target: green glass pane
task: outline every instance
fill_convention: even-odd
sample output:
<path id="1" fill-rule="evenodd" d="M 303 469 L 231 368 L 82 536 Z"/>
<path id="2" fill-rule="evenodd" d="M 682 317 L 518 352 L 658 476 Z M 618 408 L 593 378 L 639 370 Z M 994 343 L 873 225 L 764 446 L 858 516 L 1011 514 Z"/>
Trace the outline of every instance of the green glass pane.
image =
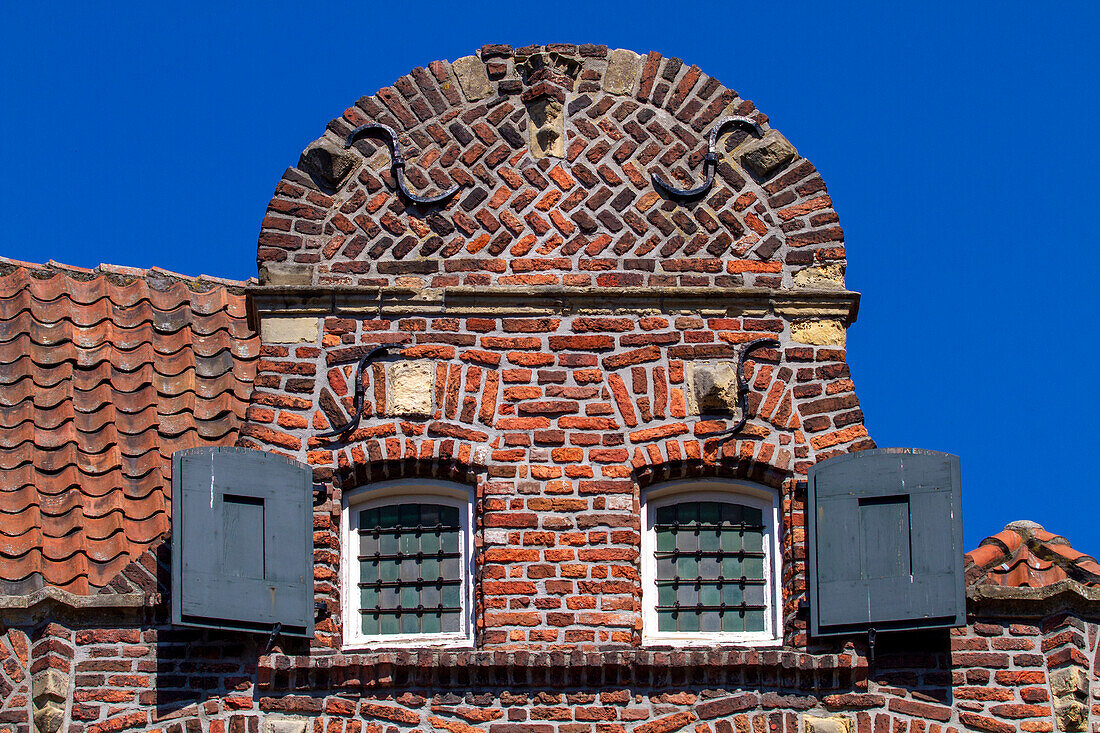
<path id="1" fill-rule="evenodd" d="M 461 614 L 458 612 L 446 612 L 441 614 L 442 626 L 442 632 L 457 632 L 461 630 Z"/>
<path id="2" fill-rule="evenodd" d="M 398 508 L 395 504 L 379 508 L 379 525 L 384 528 L 393 528 L 397 526 L 398 520 Z"/>
<path id="3" fill-rule="evenodd" d="M 662 506 L 657 509 L 656 518 L 656 524 L 671 524 L 676 518 L 676 506 Z"/>
<path id="4" fill-rule="evenodd" d="M 745 630 L 750 632 L 755 631 L 764 631 L 765 627 L 765 618 L 763 610 L 749 610 L 745 612 Z"/>
<path id="5" fill-rule="evenodd" d="M 744 558 L 743 565 L 743 571 L 746 578 L 755 579 L 759 579 L 763 578 L 763 567 L 764 559 L 759 557 L 753 558 Z"/>
<path id="6" fill-rule="evenodd" d="M 733 579 L 740 578 L 742 574 L 742 561 L 736 557 L 723 557 L 721 561 L 721 577 L 725 579 Z"/>
<path id="7" fill-rule="evenodd" d="M 693 611 L 681 611 L 679 615 L 679 631 L 686 632 L 696 632 L 700 631 L 700 613 Z"/>
<path id="8" fill-rule="evenodd" d="M 379 538 L 375 536 L 373 532 L 361 532 L 359 535 L 359 555 L 373 555 L 379 551 Z"/>
<path id="9" fill-rule="evenodd" d="M 371 560 L 365 560 L 359 562 L 360 572 L 360 580 L 363 582 L 371 582 L 379 580 L 379 561 Z"/>
<path id="10" fill-rule="evenodd" d="M 458 579 L 460 576 L 460 558 L 454 557 L 450 558 L 444 558 L 441 563 L 441 575 L 446 579 Z"/>
<path id="11" fill-rule="evenodd" d="M 698 573 L 698 563 L 693 556 L 682 556 L 677 559 L 676 571 L 679 579 L 694 579 Z"/>
<path id="12" fill-rule="evenodd" d="M 402 528 L 413 528 L 420 524 L 420 514 L 419 505 L 415 504 L 401 504 L 398 508 L 398 522 Z"/>
<path id="13" fill-rule="evenodd" d="M 417 613 L 411 612 L 405 612 L 400 615 L 401 632 L 407 634 L 414 634 L 420 632 L 420 619 Z"/>
<path id="14" fill-rule="evenodd" d="M 676 614 L 672 611 L 658 611 L 658 630 L 664 632 L 673 632 L 677 631 Z"/>
<path id="15" fill-rule="evenodd" d="M 380 575 L 380 579 L 384 581 L 396 581 L 398 577 L 399 560 L 383 560 L 379 562 Z"/>
<path id="16" fill-rule="evenodd" d="M 705 611 L 699 613 L 699 630 L 702 632 L 716 632 L 721 631 L 721 619 L 718 612 Z"/>
<path id="17" fill-rule="evenodd" d="M 421 596 L 421 602 L 426 608 L 439 606 L 441 599 L 441 587 L 433 583 L 431 584 L 426 584 L 422 587 L 420 592 Z"/>
<path id="18" fill-rule="evenodd" d="M 371 588 L 360 588 L 360 607 L 365 610 L 374 609 L 378 603 L 379 599 L 379 593 L 377 589 Z"/>
<path id="19" fill-rule="evenodd" d="M 703 502 L 699 504 L 699 522 L 703 524 L 716 524 L 720 521 L 721 511 L 721 506 L 715 502 Z"/>
<path id="20" fill-rule="evenodd" d="M 674 604 L 676 595 L 674 587 L 669 583 L 667 583 L 658 585 L 658 606 L 670 606 Z"/>
<path id="21" fill-rule="evenodd" d="M 658 579 L 672 579 L 675 574 L 675 563 L 674 559 L 670 557 L 657 559 L 657 575 Z"/>
<path id="22" fill-rule="evenodd" d="M 440 535 L 438 531 L 434 530 L 429 530 L 420 536 L 420 550 L 426 553 L 434 553 L 439 551 L 441 546 L 440 541 Z"/>
<path id="23" fill-rule="evenodd" d="M 380 615 L 380 633 L 386 635 L 397 634 L 401 632 L 400 621 L 395 613 L 384 613 Z"/>
<path id="24" fill-rule="evenodd" d="M 738 611 L 727 611 L 722 614 L 722 631 L 731 632 L 740 632 L 744 631 L 744 621 L 741 615 Z"/>
<path id="25" fill-rule="evenodd" d="M 399 548 L 399 535 L 392 529 L 387 529 L 382 532 L 379 541 L 380 552 L 385 555 L 392 555 L 397 553 Z"/>
<path id="26" fill-rule="evenodd" d="M 741 536 L 739 529 L 725 529 L 721 534 L 720 547 L 723 551 L 732 552 L 739 552 L 742 548 Z"/>
<path id="27" fill-rule="evenodd" d="M 442 631 L 442 621 L 439 612 L 425 612 L 421 618 L 421 631 L 424 633 L 438 633 Z"/>
<path id="28" fill-rule="evenodd" d="M 359 513 L 359 528 L 365 530 L 372 530 L 377 526 L 379 514 L 378 509 L 370 509 L 368 510 L 364 510 Z"/>
<path id="29" fill-rule="evenodd" d="M 745 550 L 751 552 L 761 552 L 763 548 L 763 533 L 755 530 L 745 532 L 743 537 L 744 547 Z"/>
<path id="30" fill-rule="evenodd" d="M 682 524 L 693 523 L 697 521 L 698 515 L 698 503 L 694 502 L 686 502 L 677 505 L 677 520 Z"/>
<path id="31" fill-rule="evenodd" d="M 437 525 L 440 521 L 440 506 L 435 504 L 422 504 L 420 508 L 421 510 L 421 523 L 427 528 Z"/>
<path id="32" fill-rule="evenodd" d="M 419 578 L 419 563 L 413 558 L 405 557 L 398 561 L 398 579 L 405 583 L 415 581 Z"/>
<path id="33" fill-rule="evenodd" d="M 715 606 L 721 604 L 721 592 L 717 585 L 713 583 L 705 583 L 701 585 L 699 593 L 699 601 L 701 605 L 710 606 Z"/>
<path id="34" fill-rule="evenodd" d="M 446 607 L 459 607 L 461 599 L 461 584 L 450 584 L 442 586 L 441 593 L 442 605 Z"/>
<path id="35" fill-rule="evenodd" d="M 722 602 L 728 606 L 740 605 L 743 600 L 743 592 L 739 584 L 733 583 L 724 583 L 721 589 L 721 594 Z"/>
<path id="36" fill-rule="evenodd" d="M 421 577 L 426 580 L 435 580 L 440 577 L 440 569 L 441 565 L 439 560 L 434 557 L 426 557 L 421 563 Z"/>
<path id="37" fill-rule="evenodd" d="M 375 635 L 379 634 L 379 615 L 375 613 L 361 613 L 362 631 L 363 635 Z"/>
<path id="38" fill-rule="evenodd" d="M 700 550 L 709 551 L 715 551 L 720 549 L 720 544 L 722 533 L 719 529 L 701 529 L 699 535 Z"/>
<path id="39" fill-rule="evenodd" d="M 677 534 L 677 549 L 681 551 L 694 551 L 700 549 L 700 531 L 696 526 L 689 528 L 682 528 Z"/>
<path id="40" fill-rule="evenodd" d="M 460 516 L 458 507 L 440 506 L 440 512 L 442 521 L 444 525 L 457 527 L 461 525 L 459 519 Z"/>
<path id="41" fill-rule="evenodd" d="M 725 503 L 723 503 L 721 511 L 723 524 L 739 524 L 742 520 L 742 509 L 740 505 Z"/>
<path id="42" fill-rule="evenodd" d="M 399 600 L 400 606 L 404 609 L 412 609 L 417 607 L 420 603 L 418 588 L 414 585 L 402 586 L 399 595 Z"/>
<path id="43" fill-rule="evenodd" d="M 440 543 L 442 548 L 445 552 L 458 552 L 460 548 L 459 534 L 460 536 L 459 530 L 452 530 L 441 533 Z"/>
<path id="44" fill-rule="evenodd" d="M 675 534 L 670 530 L 656 530 L 656 547 L 657 551 L 670 551 L 675 549 Z"/>
<path id="45" fill-rule="evenodd" d="M 742 514 L 744 523 L 746 524 L 759 526 L 763 524 L 762 515 L 762 510 L 758 508 L 748 507 L 742 507 Z"/>
<path id="46" fill-rule="evenodd" d="M 403 530 L 399 540 L 399 551 L 405 555 L 414 555 L 420 551 L 419 540 L 419 535 L 412 529 Z"/>
<path id="47" fill-rule="evenodd" d="M 702 579 L 717 579 L 720 575 L 721 564 L 717 557 L 702 557 L 699 562 L 699 574 Z"/>

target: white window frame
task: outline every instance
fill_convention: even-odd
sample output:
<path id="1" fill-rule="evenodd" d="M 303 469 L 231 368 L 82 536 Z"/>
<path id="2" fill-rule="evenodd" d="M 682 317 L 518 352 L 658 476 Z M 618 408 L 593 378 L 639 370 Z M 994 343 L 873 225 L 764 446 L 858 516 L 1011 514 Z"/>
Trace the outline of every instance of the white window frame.
<path id="1" fill-rule="evenodd" d="M 678 481 L 655 486 L 643 492 L 641 508 L 642 593 L 643 617 L 642 645 L 689 646 L 732 644 L 747 646 L 778 646 L 781 642 L 781 562 L 778 533 L 779 521 L 778 491 L 744 481 L 708 479 Z M 656 540 L 654 528 L 657 507 L 687 501 L 713 501 L 737 504 L 761 509 L 764 523 L 764 575 L 766 594 L 765 630 L 761 632 L 658 632 L 657 587 Z"/>
<path id="2" fill-rule="evenodd" d="M 347 650 L 410 646 L 472 648 L 474 623 L 473 582 L 473 494 L 471 489 L 461 484 L 431 479 L 379 481 L 344 494 L 342 510 L 341 557 L 343 648 Z M 460 616 L 461 628 L 458 632 L 377 635 L 365 635 L 359 622 L 360 610 L 359 575 L 357 526 L 353 526 L 359 511 L 397 502 L 406 503 L 419 501 L 457 507 L 459 511 L 462 559 L 460 563 L 461 572 L 463 612 Z"/>

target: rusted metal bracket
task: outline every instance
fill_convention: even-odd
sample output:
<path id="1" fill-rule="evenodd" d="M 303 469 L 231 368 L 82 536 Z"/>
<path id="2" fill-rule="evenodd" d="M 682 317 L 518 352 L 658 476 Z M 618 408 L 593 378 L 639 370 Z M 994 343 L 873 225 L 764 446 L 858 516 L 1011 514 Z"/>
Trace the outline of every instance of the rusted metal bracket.
<path id="1" fill-rule="evenodd" d="M 705 437 L 707 441 L 714 439 L 721 441 L 727 440 L 733 437 L 742 430 L 748 420 L 746 400 L 749 389 L 748 385 L 743 380 L 743 369 L 744 363 L 750 352 L 758 348 L 767 346 L 776 347 L 780 346 L 779 340 L 768 338 L 763 338 L 749 342 L 740 353 L 737 366 L 738 392 L 738 405 L 741 417 L 738 423 L 729 429 Z"/>
<path id="2" fill-rule="evenodd" d="M 350 148 L 355 141 L 366 134 L 372 132 L 380 132 L 387 136 L 391 152 L 392 167 L 399 191 L 406 198 L 414 203 L 422 205 L 429 205 L 441 202 L 454 194 L 459 190 L 460 186 L 456 185 L 436 196 L 430 197 L 423 197 L 415 195 L 408 189 L 404 171 L 406 163 L 401 151 L 398 135 L 394 129 L 384 124 L 378 123 L 366 123 L 355 128 L 348 136 L 345 142 L 345 149 Z"/>
<path id="3" fill-rule="evenodd" d="M 315 438 L 328 438 L 342 436 L 351 432 L 358 426 L 362 418 L 364 403 L 364 397 L 363 372 L 366 366 L 372 362 L 376 356 L 388 353 L 389 346 L 380 346 L 373 349 L 360 360 L 356 371 L 354 400 L 355 408 L 355 414 L 347 423 L 330 431 L 316 434 Z"/>
<path id="4" fill-rule="evenodd" d="M 670 183 L 656 174 L 651 175 L 655 186 L 673 198 L 690 199 L 703 195 L 712 187 L 718 160 L 718 154 L 716 149 L 718 136 L 724 129 L 734 126 L 751 131 L 758 137 L 763 137 L 764 131 L 760 124 L 750 118 L 742 116 L 730 116 L 721 119 L 712 129 L 709 135 L 708 151 L 704 157 L 704 165 L 705 181 L 699 186 L 688 189 L 678 189 Z"/>

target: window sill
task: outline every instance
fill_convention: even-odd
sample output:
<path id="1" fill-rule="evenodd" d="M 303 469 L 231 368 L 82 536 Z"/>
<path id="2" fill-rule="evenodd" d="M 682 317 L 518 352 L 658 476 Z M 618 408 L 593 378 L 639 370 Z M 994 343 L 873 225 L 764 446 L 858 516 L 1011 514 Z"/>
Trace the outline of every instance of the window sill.
<path id="1" fill-rule="evenodd" d="M 303 655 L 270 654 L 260 658 L 258 668 L 258 688 L 271 691 L 380 688 L 412 686 L 466 686 L 512 684 L 548 687 L 610 685 L 629 683 L 657 685 L 680 684 L 743 684 L 750 680 L 771 680 L 778 685 L 785 675 L 798 673 L 822 689 L 844 687 L 866 677 L 866 658 L 850 654 L 817 654 L 781 649 L 759 649 L 733 645 L 681 649 L 633 648 L 582 650 L 545 650 L 443 649 L 425 647 Z"/>

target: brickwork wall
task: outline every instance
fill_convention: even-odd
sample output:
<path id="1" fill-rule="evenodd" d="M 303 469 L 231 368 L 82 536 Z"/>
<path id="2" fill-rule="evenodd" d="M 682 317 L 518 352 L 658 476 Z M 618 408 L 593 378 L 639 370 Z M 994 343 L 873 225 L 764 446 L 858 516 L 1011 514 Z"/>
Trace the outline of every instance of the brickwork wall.
<path id="1" fill-rule="evenodd" d="M 286 652 L 262 656 L 263 639 L 257 636 L 173 629 L 163 626 L 60 628 L 55 624 L 17 633 L 71 641 L 71 716 L 64 733 L 113 733 L 126 730 L 171 733 L 340 733 L 433 731 L 507 733 L 675 733 L 850 731 L 857 733 L 925 733 L 1089 730 L 1100 709 L 1094 701 L 1097 624 L 1062 612 L 1029 624 L 979 618 L 963 629 L 898 638 L 880 637 L 877 656 L 869 661 L 862 643 L 811 653 L 745 650 L 545 652 L 465 651 L 394 651 L 360 655 L 306 654 L 290 640 L 279 645 Z M 1057 656 L 1068 643 L 1084 666 L 1085 709 L 1067 714 L 1056 701 L 1067 689 Z M 0 730 L 28 731 L 27 690 L 5 689 Z"/>
<path id="2" fill-rule="evenodd" d="M 282 452 L 310 463 L 329 494 L 315 515 L 318 599 L 327 601 L 335 614 L 319 626 L 319 638 L 327 645 L 338 645 L 339 510 L 343 491 L 404 473 L 458 478 L 477 487 L 479 641 L 483 644 L 640 644 L 639 507 L 641 488 L 675 476 L 733 476 L 772 487 L 781 495 L 784 525 L 781 531 L 788 641 L 801 645 L 805 622 L 794 614 L 805 583 L 803 496 L 793 489 L 812 463 L 830 455 L 871 446 L 841 348 L 793 344 L 786 322 L 774 316 L 631 315 L 615 316 L 323 319 L 319 345 L 264 345 L 241 444 Z M 779 338 L 782 349 L 759 349 L 746 365 L 748 425 L 734 440 L 706 439 L 734 422 L 685 414 L 684 362 L 701 358 L 736 360 L 740 343 L 763 337 Z M 379 343 L 393 345 L 396 358 L 434 363 L 434 413 L 429 420 L 386 417 L 387 378 L 381 363 L 364 375 L 367 399 L 360 428 L 344 440 L 318 439 L 315 434 L 351 419 L 357 358 Z M 461 466 L 441 469 L 432 462 Z"/>
<path id="3" fill-rule="evenodd" d="M 724 115 L 748 115 L 766 126 L 766 115 L 693 65 L 655 53 L 643 56 L 592 45 L 555 44 L 518 49 L 491 45 L 453 64 L 437 60 L 349 107 L 282 177 L 263 223 L 258 252 L 259 265 L 280 261 L 309 267 L 313 283 L 422 286 L 467 285 L 663 286 L 667 285 L 791 287 L 797 272 L 810 266 L 833 265 L 842 283 L 845 254 L 842 231 L 823 182 L 812 165 L 772 131 L 758 144 L 753 134 L 737 128 L 722 136 L 715 187 L 700 200 L 676 203 L 653 188 L 652 173 L 685 188 L 699 182 L 710 127 Z M 456 184 L 463 188 L 443 204 L 417 207 L 397 196 L 384 139 L 365 138 L 349 158 L 342 157 L 344 139 L 357 124 L 383 122 L 400 133 L 411 189 L 434 194 Z M 532 104 L 544 99 L 560 104 L 562 155 L 541 158 L 531 146 Z M 545 60 L 551 73 L 531 74 L 532 58 Z M 763 144 L 770 155 L 744 158 Z"/>

